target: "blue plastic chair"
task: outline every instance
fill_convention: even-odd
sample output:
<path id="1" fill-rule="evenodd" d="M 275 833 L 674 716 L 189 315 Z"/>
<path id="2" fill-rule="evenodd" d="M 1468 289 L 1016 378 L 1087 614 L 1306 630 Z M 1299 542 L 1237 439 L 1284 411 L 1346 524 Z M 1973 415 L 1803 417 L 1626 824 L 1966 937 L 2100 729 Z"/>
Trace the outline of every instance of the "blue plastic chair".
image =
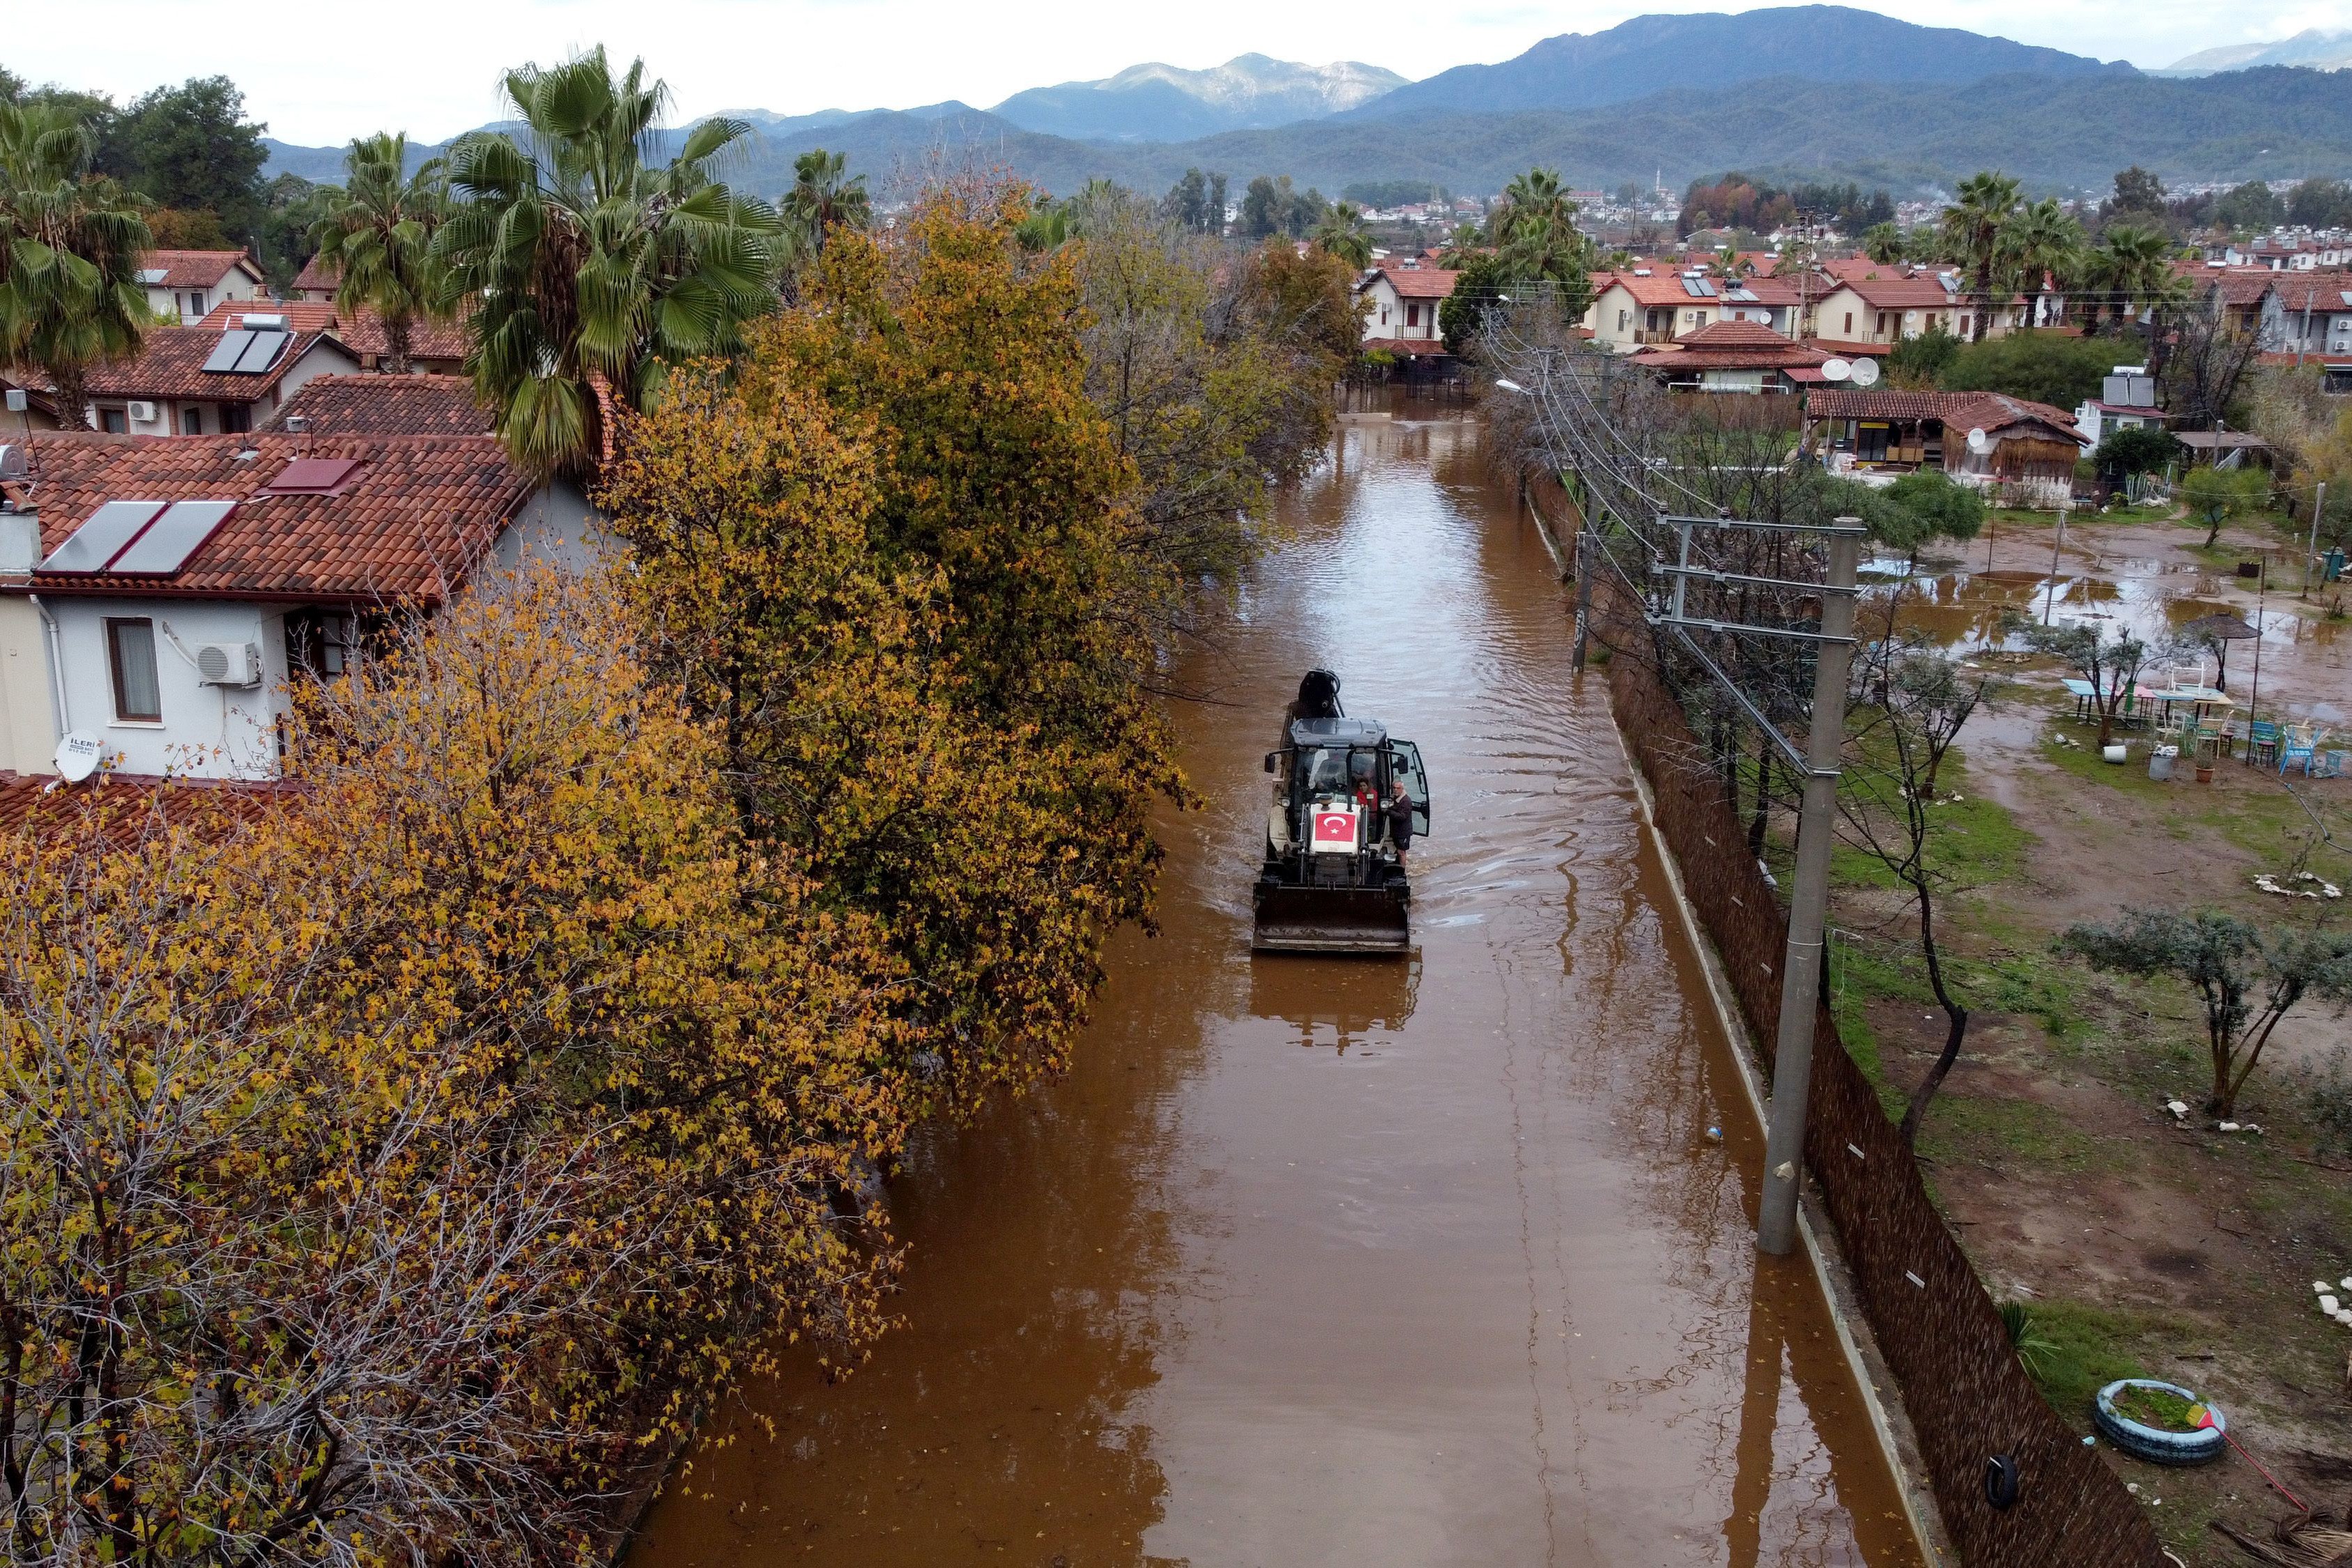
<path id="1" fill-rule="evenodd" d="M 2256 763 L 2270 764 L 2277 763 L 2281 739 L 2277 725 L 2273 721 L 2256 720 L 2250 726 L 2249 748 Z"/>

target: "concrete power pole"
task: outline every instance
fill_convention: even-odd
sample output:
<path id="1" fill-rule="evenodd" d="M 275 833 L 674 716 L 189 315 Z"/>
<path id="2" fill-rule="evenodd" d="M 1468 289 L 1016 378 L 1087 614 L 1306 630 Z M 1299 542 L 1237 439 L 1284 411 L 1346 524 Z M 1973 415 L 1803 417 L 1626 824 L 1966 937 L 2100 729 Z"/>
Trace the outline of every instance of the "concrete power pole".
<path id="1" fill-rule="evenodd" d="M 1772 1079 L 1757 1246 L 1766 1253 L 1787 1254 L 1795 1242 L 1818 995 L 1822 971 L 1827 892 L 1853 621 L 1860 540 L 1845 532 L 1830 538 L 1808 752 Z M 1840 527 L 1859 529 L 1859 518 L 1840 518 Z"/>

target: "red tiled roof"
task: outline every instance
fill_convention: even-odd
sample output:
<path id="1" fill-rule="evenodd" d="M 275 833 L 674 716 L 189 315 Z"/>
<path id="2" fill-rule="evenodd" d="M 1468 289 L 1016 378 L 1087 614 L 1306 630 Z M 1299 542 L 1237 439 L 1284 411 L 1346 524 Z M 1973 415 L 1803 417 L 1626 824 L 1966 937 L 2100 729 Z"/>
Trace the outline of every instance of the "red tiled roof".
<path id="1" fill-rule="evenodd" d="M 2176 264 L 2176 272 L 2189 281 L 2200 299 L 2217 289 L 2225 307 L 2242 308 L 2259 305 L 2264 296 L 2284 281 L 2284 276 L 2263 268 L 2221 268 L 2182 261 Z"/>
<path id="2" fill-rule="evenodd" d="M 1834 289 L 1834 282 L 1818 276 L 1807 278 L 1793 274 L 1761 276 L 1743 279 L 1741 285 L 1756 297 L 1756 302 L 1774 306 L 1791 306 L 1808 302 L 1817 302 Z"/>
<path id="3" fill-rule="evenodd" d="M 323 266 L 320 258 L 315 255 L 304 263 L 294 281 L 294 288 L 303 291 L 332 291 L 339 286 L 340 269 Z"/>
<path id="4" fill-rule="evenodd" d="M 1932 272 L 1909 276 L 1890 271 L 1870 276 L 1843 278 L 1840 282 L 1874 309 L 1887 310 L 1941 309 L 1958 302 L 1954 294 L 1947 290 L 1939 279 Z"/>
<path id="5" fill-rule="evenodd" d="M 54 776 L 0 772 L 0 835 L 28 831 L 44 836 L 99 834 L 101 843 L 130 843 L 146 829 L 152 813 L 162 812 L 172 827 L 186 826 L 209 838 L 258 815 L 268 800 L 289 786 L 276 781 L 252 781 L 102 773 L 74 784 Z"/>
<path id="6" fill-rule="evenodd" d="M 1374 269 L 1372 277 L 1385 278 L 1400 297 L 1405 299 L 1444 299 L 1452 294 L 1458 275 L 1456 271 L 1435 268 L 1409 268 L 1384 266 Z"/>
<path id="7" fill-rule="evenodd" d="M 2352 310 L 2352 300 L 2347 300 L 2347 292 L 2352 292 L 2352 273 L 2334 269 L 2306 271 L 2276 276 L 2281 304 L 2289 314 L 2298 317 L 2307 309 L 2315 314 Z"/>
<path id="8" fill-rule="evenodd" d="M 469 347 L 466 328 L 462 322 L 413 320 L 409 329 L 409 353 L 411 360 L 462 362 Z M 332 335 L 365 358 L 380 359 L 389 354 L 389 339 L 380 316 L 362 310 L 333 330 Z"/>
<path id="9" fill-rule="evenodd" d="M 246 315 L 283 316 L 289 328 L 298 331 L 321 331 L 336 325 L 337 309 L 331 301 L 252 300 L 218 303 L 189 331 L 224 331 L 240 327 Z"/>
<path id="10" fill-rule="evenodd" d="M 129 360 L 107 362 L 91 367 L 87 377 L 88 392 L 97 397 L 248 403 L 261 399 L 294 365 L 320 344 L 323 333 L 299 331 L 268 371 L 251 374 L 206 373 L 202 368 L 220 342 L 221 332 L 199 328 L 163 327 L 149 331 L 140 353 Z M 19 384 L 53 391 L 46 375 L 27 370 Z M 328 351 L 341 357 L 349 357 L 340 348 Z"/>
<path id="11" fill-rule="evenodd" d="M 1595 298 L 1613 286 L 1622 286 L 1638 304 L 1645 307 L 1672 306 L 1721 306 L 1724 302 L 1720 295 L 1693 296 L 1684 286 L 1680 272 L 1662 270 L 1646 277 L 1637 276 L 1628 270 L 1608 275 L 1608 281 L 1595 283 Z"/>
<path id="12" fill-rule="evenodd" d="M 1649 367 L 1671 370 L 1768 370 L 1818 366 L 1829 357 L 1819 351 L 1790 341 L 1760 323 L 1742 321 L 1717 321 L 1681 335 L 1674 346 L 1658 346 L 1634 354 L 1632 362 Z"/>
<path id="13" fill-rule="evenodd" d="M 1936 419 L 1951 428 L 1983 428 L 1989 433 L 2037 422 L 2072 437 L 2077 433 L 2072 416 L 2053 406 L 2000 394 L 1982 392 L 1926 392 L 1877 389 L 1836 388 L 1813 394 L 1809 404 L 1809 413 L 1819 417 L 1911 420 Z"/>
<path id="14" fill-rule="evenodd" d="M 107 499 L 236 500 L 238 507 L 176 575 L 167 579 L 35 574 L 16 586 L 47 594 L 436 602 L 479 557 L 537 486 L 490 437 L 298 437 L 268 432 L 247 437 L 187 437 L 118 446 L 36 436 L 34 448 L 43 552 L 54 551 Z M 265 495 L 265 487 L 296 458 L 355 458 L 361 465 L 340 494 Z"/>
<path id="15" fill-rule="evenodd" d="M 308 417 L 311 435 L 488 435 L 491 430 L 491 416 L 476 403 L 471 382 L 463 376 L 362 374 L 316 376 L 285 403 L 270 420 L 271 428 L 283 428 L 286 419 L 297 415 Z"/>
<path id="16" fill-rule="evenodd" d="M 197 326 L 218 331 L 235 327 L 242 316 L 255 313 L 285 315 L 289 326 L 298 331 L 327 332 L 365 360 L 380 359 L 389 353 L 389 341 L 381 318 L 369 310 L 346 311 L 331 300 L 297 300 L 289 301 L 236 301 L 216 306 Z M 410 353 L 412 360 L 462 361 L 469 345 L 463 322 L 416 320 L 410 325 Z"/>
<path id="17" fill-rule="evenodd" d="M 240 265 L 259 282 L 262 275 L 244 250 L 153 250 L 142 257 L 141 270 L 161 269 L 165 275 L 159 282 L 145 286 L 167 288 L 212 288 Z"/>

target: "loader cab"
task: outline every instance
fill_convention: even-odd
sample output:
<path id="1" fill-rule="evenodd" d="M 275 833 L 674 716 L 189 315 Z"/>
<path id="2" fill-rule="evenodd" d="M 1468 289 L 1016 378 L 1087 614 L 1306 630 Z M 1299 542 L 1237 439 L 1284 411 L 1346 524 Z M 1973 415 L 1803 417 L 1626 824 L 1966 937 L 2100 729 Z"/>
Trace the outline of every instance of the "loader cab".
<path id="1" fill-rule="evenodd" d="M 1266 754 L 1265 770 L 1276 776 L 1276 810 L 1282 829 L 1269 833 L 1277 850 L 1285 839 L 1318 847 L 1339 848 L 1336 832 L 1318 844 L 1314 819 L 1317 806 L 1351 807 L 1360 789 L 1368 788 L 1379 800 L 1387 800 L 1393 783 L 1402 782 L 1412 805 L 1416 836 L 1429 832 L 1430 802 L 1427 780 L 1415 743 L 1391 739 L 1378 721 L 1341 718 L 1309 718 L 1290 721 L 1286 750 Z M 1369 844 L 1374 836 L 1367 831 L 1347 846 L 1351 849 Z"/>

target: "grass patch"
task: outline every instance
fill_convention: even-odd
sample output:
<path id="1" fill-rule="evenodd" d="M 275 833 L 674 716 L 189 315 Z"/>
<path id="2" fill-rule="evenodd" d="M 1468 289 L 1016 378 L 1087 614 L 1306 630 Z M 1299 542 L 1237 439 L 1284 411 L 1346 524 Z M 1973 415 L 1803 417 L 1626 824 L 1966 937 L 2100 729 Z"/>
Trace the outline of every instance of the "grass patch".
<path id="1" fill-rule="evenodd" d="M 2037 840 L 2005 806 L 1976 791 L 1964 753 L 1958 747 L 1948 754 L 1937 778 L 1938 803 L 1929 805 L 1927 865 L 1940 882 L 1938 900 L 1948 899 L 1953 893 L 2011 880 L 2021 871 Z M 1842 841 L 1832 848 L 1832 885 L 1901 891 L 1905 885 L 1878 856 Z"/>
<path id="2" fill-rule="evenodd" d="M 2080 1174 L 2110 1161 L 2107 1144 L 2077 1127 L 2054 1107 L 2025 1100 L 1980 1098 L 1952 1094 L 1948 1090 L 1937 1098 L 1921 1127 L 1921 1149 L 1936 1159 L 1952 1161 L 1973 1159 L 1990 1164 L 2006 1159 L 2068 1174 Z"/>
<path id="3" fill-rule="evenodd" d="M 2116 1379 L 2160 1376 L 2148 1368 L 2192 1337 L 2188 1325 L 2158 1314 L 2101 1309 L 2076 1302 L 2053 1300 L 2026 1303 L 2032 1331 L 2045 1343 L 2026 1368 L 2055 1412 L 2079 1433 L 2091 1430 L 2091 1406 L 2098 1390 Z"/>
<path id="4" fill-rule="evenodd" d="M 1896 999 L 1914 1005 L 1927 1003 L 1931 995 L 1923 982 L 1873 947 L 1832 938 L 1829 948 L 1832 1012 L 1848 1052 L 1877 1094 L 1883 1108 L 1891 1119 L 1900 1117 L 1908 1097 L 1889 1084 L 1885 1075 L 1882 1047 L 1868 1016 L 1868 1005 L 1877 999 Z"/>

